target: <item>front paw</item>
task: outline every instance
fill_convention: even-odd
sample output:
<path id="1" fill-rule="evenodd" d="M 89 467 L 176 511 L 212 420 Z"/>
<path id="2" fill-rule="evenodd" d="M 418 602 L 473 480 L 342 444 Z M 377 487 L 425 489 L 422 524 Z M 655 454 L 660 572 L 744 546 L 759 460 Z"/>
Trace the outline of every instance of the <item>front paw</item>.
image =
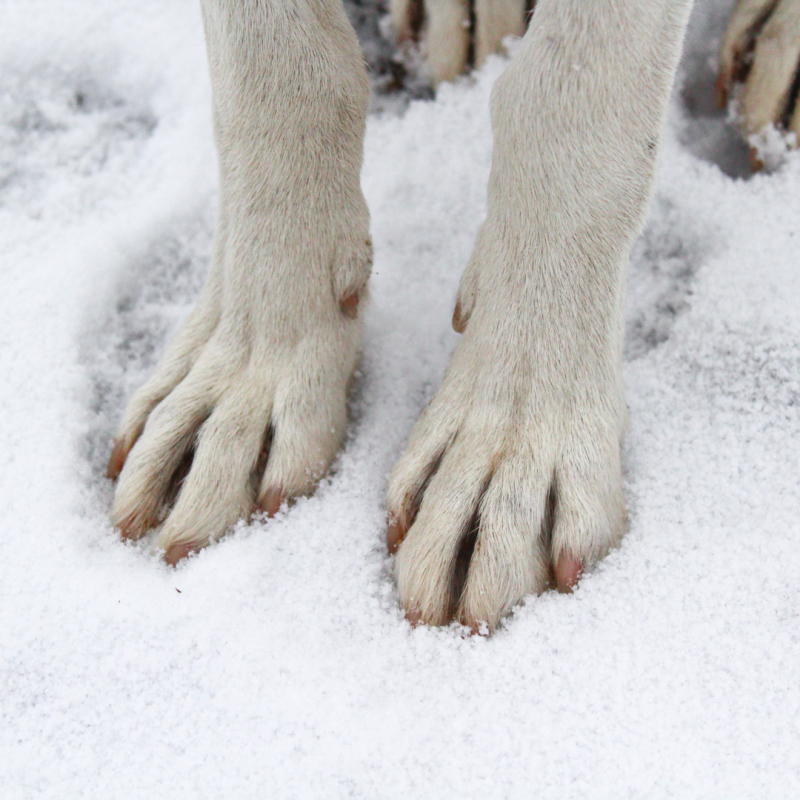
<path id="1" fill-rule="evenodd" d="M 540 592 L 553 583 L 568 592 L 582 574 L 622 537 L 626 518 L 620 467 L 621 400 L 614 384 L 595 385 L 587 403 L 565 386 L 562 394 L 528 379 L 529 370 L 519 365 L 505 372 L 502 359 L 481 359 L 482 342 L 461 340 L 443 384 L 414 429 L 406 451 L 392 475 L 388 501 L 390 524 L 387 539 L 390 550 L 396 552 L 396 574 L 401 602 L 410 620 L 438 626 L 454 620 L 476 629 L 484 622 L 490 630 L 528 594 Z M 585 375 L 586 386 L 594 377 Z"/>
<path id="2" fill-rule="evenodd" d="M 125 538 L 138 538 L 153 527 L 160 526 L 156 544 L 171 564 L 219 537 L 229 526 L 259 509 L 273 516 L 285 500 L 309 493 L 330 465 L 342 441 L 346 422 L 346 384 L 354 366 L 357 337 L 321 331 L 296 343 L 294 347 L 253 348 L 249 353 L 234 342 L 212 338 L 186 377 L 150 412 L 142 433 L 125 460 L 113 502 L 112 520 Z"/>
<path id="3" fill-rule="evenodd" d="M 322 254 L 313 254 L 321 270 L 314 274 L 303 260 L 301 248 L 284 255 L 285 266 L 251 251 L 251 261 L 215 265 L 198 304 L 148 382 L 138 391 L 127 408 L 109 463 L 109 477 L 119 479 L 110 516 L 124 538 L 137 539 L 153 528 L 159 528 L 156 544 L 171 564 L 219 538 L 229 527 L 259 509 L 272 517 L 286 500 L 310 493 L 331 465 L 345 435 L 347 386 L 355 367 L 359 341 L 358 306 L 365 293 L 372 259 L 366 218 L 354 225 Z M 274 265 L 272 274 L 259 267 L 263 263 Z"/>

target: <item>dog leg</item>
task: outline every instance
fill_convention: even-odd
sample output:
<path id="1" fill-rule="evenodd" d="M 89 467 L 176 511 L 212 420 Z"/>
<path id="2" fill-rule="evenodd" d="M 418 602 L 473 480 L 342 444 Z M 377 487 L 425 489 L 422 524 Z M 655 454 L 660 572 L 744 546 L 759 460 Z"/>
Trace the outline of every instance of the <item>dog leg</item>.
<path id="1" fill-rule="evenodd" d="M 220 170 L 220 211 L 212 270 L 199 301 L 152 376 L 132 400 L 122 421 L 108 473 L 119 477 L 111 517 L 124 536 L 135 538 L 163 522 L 157 542 L 171 563 L 210 542 L 257 507 L 272 515 L 287 498 L 310 492 L 330 464 L 344 436 L 346 387 L 355 365 L 359 336 L 358 305 L 364 298 L 371 262 L 368 213 L 359 181 L 369 85 L 357 41 L 339 0 L 288 0 L 276 4 L 248 0 L 202 0 L 213 92 L 213 111 Z"/>
<path id="2" fill-rule="evenodd" d="M 528 593 L 542 591 L 551 579 L 566 592 L 623 534 L 626 517 L 620 470 L 620 441 L 625 419 L 621 366 L 625 272 L 631 243 L 641 228 L 654 177 L 657 151 L 691 0 L 541 0 L 520 50 L 493 89 L 491 108 L 495 140 L 486 219 L 461 282 L 453 327 L 462 332 L 441 386 L 411 434 L 407 450 L 394 471 L 388 492 L 390 550 L 397 550 L 396 573 L 401 601 L 411 620 L 440 625 L 454 618 L 469 626 L 492 626 Z"/>

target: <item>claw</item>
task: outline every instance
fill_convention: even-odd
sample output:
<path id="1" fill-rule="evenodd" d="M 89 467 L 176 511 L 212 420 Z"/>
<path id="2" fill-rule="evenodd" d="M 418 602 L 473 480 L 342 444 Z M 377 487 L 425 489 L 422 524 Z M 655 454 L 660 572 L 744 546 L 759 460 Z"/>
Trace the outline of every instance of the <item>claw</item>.
<path id="1" fill-rule="evenodd" d="M 183 560 L 193 553 L 198 552 L 198 548 L 195 543 L 189 542 L 187 543 L 180 543 L 171 545 L 164 553 L 164 561 L 169 565 L 175 567 L 179 561 Z"/>
<path id="2" fill-rule="evenodd" d="M 344 298 L 340 303 L 340 307 L 345 316 L 351 319 L 356 319 L 358 311 L 359 301 L 359 296 L 358 292 L 353 292 L 353 293 Z"/>
<path id="3" fill-rule="evenodd" d="M 571 593 L 574 586 L 578 583 L 583 571 L 583 563 L 581 559 L 576 559 L 566 555 L 562 555 L 558 560 L 555 567 L 555 572 L 557 588 L 560 593 Z"/>
<path id="4" fill-rule="evenodd" d="M 138 514 L 134 513 L 129 516 L 117 524 L 122 540 L 136 541 L 146 534 L 148 530 L 158 524 L 158 520 L 150 518 L 148 514 Z"/>
<path id="5" fill-rule="evenodd" d="M 413 629 L 417 627 L 424 622 L 423 621 L 421 612 L 417 609 L 410 609 L 405 612 L 405 617 Z"/>
<path id="6" fill-rule="evenodd" d="M 280 488 L 275 487 L 267 490 L 259 502 L 259 509 L 263 512 L 270 518 L 276 515 L 287 498 L 285 496 L 283 492 Z"/>
<path id="7" fill-rule="evenodd" d="M 124 438 L 114 440 L 113 447 L 109 460 L 106 474 L 108 479 L 115 481 L 121 473 L 128 455 L 130 451 L 131 447 Z"/>
<path id="8" fill-rule="evenodd" d="M 765 165 L 763 160 L 756 147 L 751 146 L 749 149 L 749 162 L 752 173 L 755 173 L 762 171 Z"/>
<path id="9" fill-rule="evenodd" d="M 455 331 L 460 334 L 464 332 L 466 328 L 466 321 L 463 317 L 461 303 L 456 301 L 452 319 L 452 326 Z"/>
<path id="10" fill-rule="evenodd" d="M 387 531 L 386 538 L 387 547 L 390 554 L 395 554 L 406 535 L 408 527 L 400 521 L 400 519 L 391 514 Z"/>
<path id="11" fill-rule="evenodd" d="M 715 89 L 715 97 L 717 106 L 720 110 L 724 110 L 727 106 L 729 93 L 730 75 L 726 72 L 720 72 L 717 78 Z"/>

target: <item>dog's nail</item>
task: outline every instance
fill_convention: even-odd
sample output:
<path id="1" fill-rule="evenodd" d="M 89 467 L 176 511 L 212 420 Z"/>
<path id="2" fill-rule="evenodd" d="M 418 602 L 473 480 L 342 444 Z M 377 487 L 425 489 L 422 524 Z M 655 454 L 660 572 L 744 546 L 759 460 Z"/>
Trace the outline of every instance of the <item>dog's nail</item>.
<path id="1" fill-rule="evenodd" d="M 555 571 L 556 583 L 558 591 L 562 593 L 571 593 L 573 588 L 579 580 L 583 571 L 583 564 L 582 560 L 563 555 L 558 560 L 555 567 Z"/>
<path id="2" fill-rule="evenodd" d="M 109 460 L 107 468 L 107 478 L 113 481 L 118 478 L 123 468 L 130 449 L 126 444 L 125 439 L 114 439 L 113 448 Z"/>
<path id="3" fill-rule="evenodd" d="M 749 152 L 749 161 L 752 172 L 756 173 L 764 169 L 765 164 L 759 154 L 759 151 L 754 147 L 750 147 Z"/>
<path id="4" fill-rule="evenodd" d="M 169 565 L 174 567 L 180 561 L 197 551 L 197 547 L 195 543 L 184 543 L 174 544 L 168 547 L 163 556 L 165 562 Z"/>
<path id="5" fill-rule="evenodd" d="M 407 526 L 401 523 L 398 518 L 391 516 L 386 535 L 386 541 L 388 550 L 390 554 L 395 554 L 403 540 L 407 532 Z"/>
<path id="6" fill-rule="evenodd" d="M 462 315 L 462 309 L 460 301 L 458 301 L 455 306 L 452 319 L 452 326 L 455 331 L 460 334 L 463 333 L 466 327 L 466 322 Z"/>
<path id="7" fill-rule="evenodd" d="M 417 609 L 410 609 L 405 612 L 405 616 L 407 620 L 410 624 L 414 628 L 420 625 L 423 621 L 421 612 Z"/>
<path id="8" fill-rule="evenodd" d="M 483 637 L 488 637 L 492 635 L 492 630 L 486 622 L 469 621 L 465 625 L 469 630 L 469 636 L 472 637 L 478 636 Z"/>
<path id="9" fill-rule="evenodd" d="M 148 529 L 152 527 L 156 523 L 151 523 L 145 518 L 132 514 L 117 525 L 121 539 L 133 541 L 140 539 Z"/>
<path id="10" fill-rule="evenodd" d="M 725 109 L 728 101 L 728 85 L 729 79 L 727 73 L 721 73 L 717 78 L 715 89 L 715 95 L 717 106 L 720 110 Z"/>
<path id="11" fill-rule="evenodd" d="M 345 316 L 351 319 L 356 319 L 358 311 L 359 301 L 359 297 L 358 292 L 353 292 L 353 293 L 344 298 L 340 303 L 340 307 Z"/>
<path id="12" fill-rule="evenodd" d="M 275 516 L 280 509 L 286 498 L 283 492 L 280 488 L 270 488 L 264 494 L 259 503 L 259 509 L 271 518 Z"/>

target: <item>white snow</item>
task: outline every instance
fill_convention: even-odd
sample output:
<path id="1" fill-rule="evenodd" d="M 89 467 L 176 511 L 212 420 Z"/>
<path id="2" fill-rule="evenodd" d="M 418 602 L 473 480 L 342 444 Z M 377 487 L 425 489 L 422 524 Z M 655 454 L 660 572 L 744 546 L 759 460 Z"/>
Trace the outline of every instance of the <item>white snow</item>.
<path id="1" fill-rule="evenodd" d="M 702 2 L 695 13 L 682 78 L 671 109 L 657 194 L 631 267 L 626 375 L 632 422 L 624 453 L 632 527 L 620 547 L 582 581 L 575 595 L 531 597 L 492 638 L 465 637 L 457 630 L 411 629 L 400 614 L 383 542 L 385 481 L 415 418 L 437 385 L 456 338 L 449 323 L 457 283 L 483 213 L 491 149 L 487 101 L 502 60 L 398 115 L 370 117 L 363 180 L 372 212 L 376 257 L 362 368 L 347 447 L 320 491 L 274 521 L 245 525 L 175 571 L 158 562 L 145 546 L 122 545 L 106 519 L 111 487 L 102 475 L 111 435 L 127 396 L 149 370 L 201 284 L 213 228 L 215 169 L 202 29 L 196 0 L 30 0 L 5 4 L 0 32 L 0 468 L 0 798 L 40 798 L 482 798 L 797 798 L 800 787 L 800 156 L 791 153 L 777 172 L 746 178 L 746 148 L 711 104 L 713 56 L 730 1 Z"/>

